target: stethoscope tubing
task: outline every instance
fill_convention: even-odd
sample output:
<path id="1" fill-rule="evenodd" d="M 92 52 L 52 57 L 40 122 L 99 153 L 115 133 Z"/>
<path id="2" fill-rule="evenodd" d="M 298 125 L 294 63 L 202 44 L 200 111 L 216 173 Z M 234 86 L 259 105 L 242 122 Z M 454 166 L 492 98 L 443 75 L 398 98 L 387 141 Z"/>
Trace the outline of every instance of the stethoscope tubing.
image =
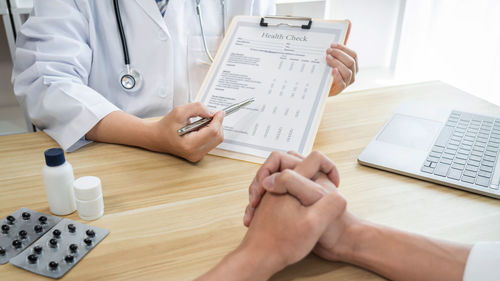
<path id="1" fill-rule="evenodd" d="M 113 0 L 114 6 L 115 15 L 119 32 L 124 58 L 124 62 L 126 66 L 130 66 L 130 60 L 127 41 L 122 22 L 120 10 L 118 0 Z"/>
<path id="2" fill-rule="evenodd" d="M 209 50 L 207 45 L 206 38 L 204 31 L 202 16 L 201 12 L 200 1 L 198 0 L 197 2 L 196 11 L 198 16 L 200 29 L 202 37 L 202 41 L 203 43 L 204 49 L 211 63 L 212 61 L 212 64 L 214 60 Z"/>
<path id="3" fill-rule="evenodd" d="M 131 90 L 140 82 L 141 76 L 139 72 L 136 76 L 131 69 L 130 64 L 130 57 L 126 37 L 123 26 L 119 4 L 118 0 L 113 0 L 114 10 L 119 33 L 123 52 L 124 59 L 124 63 L 126 68 L 125 74 L 120 77 L 120 82 L 123 88 L 127 90 Z M 203 45 L 205 52 L 211 63 L 215 60 L 209 50 L 203 25 L 202 13 L 200 4 L 201 0 L 196 0 L 196 12 L 198 16 Z M 225 36 L 225 0 L 220 0 L 221 7 L 222 21 L 222 28 L 223 36 Z M 132 86 L 128 87 L 123 83 L 124 79 L 132 79 L 134 82 Z"/>

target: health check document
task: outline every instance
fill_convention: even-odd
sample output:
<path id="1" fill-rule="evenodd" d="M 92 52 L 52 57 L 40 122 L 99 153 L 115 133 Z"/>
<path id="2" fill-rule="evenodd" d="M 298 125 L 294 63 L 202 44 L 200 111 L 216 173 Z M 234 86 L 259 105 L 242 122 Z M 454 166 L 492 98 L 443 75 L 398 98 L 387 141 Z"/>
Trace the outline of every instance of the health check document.
<path id="1" fill-rule="evenodd" d="M 260 17 L 237 17 L 232 22 L 230 32 L 223 42 L 199 92 L 198 100 L 215 111 L 254 96 L 255 101 L 224 120 L 224 142 L 211 153 L 260 163 L 273 151 L 296 151 L 302 154 L 308 154 L 311 150 L 332 81 L 331 69 L 326 62 L 326 50 L 332 42 L 345 42 L 349 25 L 349 21 L 313 21 L 311 29 L 287 26 L 273 26 L 263 27 L 259 25 Z"/>

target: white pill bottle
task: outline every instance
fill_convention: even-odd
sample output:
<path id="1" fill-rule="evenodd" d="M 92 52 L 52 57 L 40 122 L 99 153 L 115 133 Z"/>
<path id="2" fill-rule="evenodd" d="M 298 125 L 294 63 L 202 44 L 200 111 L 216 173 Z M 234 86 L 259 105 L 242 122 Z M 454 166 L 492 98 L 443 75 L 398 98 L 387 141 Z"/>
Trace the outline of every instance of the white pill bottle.
<path id="1" fill-rule="evenodd" d="M 46 164 L 42 171 L 46 190 L 47 197 L 51 213 L 58 215 L 67 215 L 73 213 L 75 210 L 75 198 L 73 186 L 74 180 L 74 176 L 73 169 L 70 163 L 65 160 L 64 151 L 59 148 L 52 148 L 45 151 L 45 160 Z"/>

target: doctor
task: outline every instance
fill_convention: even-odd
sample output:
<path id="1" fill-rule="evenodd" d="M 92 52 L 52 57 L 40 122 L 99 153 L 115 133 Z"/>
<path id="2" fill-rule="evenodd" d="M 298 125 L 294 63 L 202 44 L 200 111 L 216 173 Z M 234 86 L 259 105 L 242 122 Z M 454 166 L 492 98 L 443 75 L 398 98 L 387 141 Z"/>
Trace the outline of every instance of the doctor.
<path id="1" fill-rule="evenodd" d="M 116 143 L 142 147 L 150 150 L 174 154 L 195 163 L 223 140 L 223 112 L 213 113 L 200 103 L 192 103 L 210 64 L 209 55 L 214 55 L 226 26 L 235 15 L 269 15 L 275 12 L 275 0 L 77 0 L 73 1 L 53 0 L 49 1 L 35 1 L 32 15 L 19 31 L 13 74 L 14 89 L 19 102 L 25 109 L 34 125 L 43 130 L 60 144 L 63 149 L 72 151 L 92 141 Z M 326 52 L 327 63 L 334 68 L 335 86 L 332 93 L 337 94 L 354 81 L 357 65 L 356 54 L 343 46 L 333 46 Z M 198 131 L 179 137 L 176 132 L 194 116 L 213 117 L 212 123 Z M 156 121 L 142 119 L 155 116 L 165 116 Z"/>

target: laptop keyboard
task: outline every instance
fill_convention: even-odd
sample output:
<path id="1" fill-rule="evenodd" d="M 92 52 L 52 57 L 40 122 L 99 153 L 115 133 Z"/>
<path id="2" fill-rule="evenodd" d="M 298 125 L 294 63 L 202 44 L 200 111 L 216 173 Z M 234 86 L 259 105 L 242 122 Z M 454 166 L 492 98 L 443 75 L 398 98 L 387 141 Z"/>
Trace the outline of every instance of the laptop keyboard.
<path id="1" fill-rule="evenodd" d="M 421 169 L 422 172 L 436 175 L 441 177 L 489 188 L 498 189 L 498 183 L 490 184 L 495 168 L 500 145 L 500 119 L 496 119 L 488 117 L 459 111 L 453 111 L 450 115 L 446 123 Z"/>

